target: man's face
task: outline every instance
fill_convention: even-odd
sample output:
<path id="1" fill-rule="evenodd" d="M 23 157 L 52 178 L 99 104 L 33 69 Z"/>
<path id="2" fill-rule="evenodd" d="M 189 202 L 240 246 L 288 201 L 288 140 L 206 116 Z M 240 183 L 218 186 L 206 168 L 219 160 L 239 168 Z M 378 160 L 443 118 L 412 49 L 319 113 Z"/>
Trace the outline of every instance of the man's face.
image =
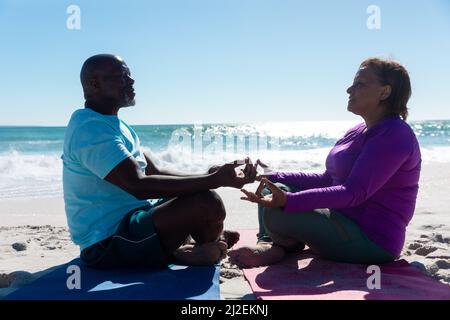
<path id="1" fill-rule="evenodd" d="M 100 87 L 102 92 L 102 96 L 107 99 L 115 102 L 118 107 L 126 107 L 135 105 L 135 94 L 133 86 L 134 80 L 131 76 L 130 71 L 126 64 L 122 61 L 118 61 L 118 63 L 112 65 L 99 77 Z"/>

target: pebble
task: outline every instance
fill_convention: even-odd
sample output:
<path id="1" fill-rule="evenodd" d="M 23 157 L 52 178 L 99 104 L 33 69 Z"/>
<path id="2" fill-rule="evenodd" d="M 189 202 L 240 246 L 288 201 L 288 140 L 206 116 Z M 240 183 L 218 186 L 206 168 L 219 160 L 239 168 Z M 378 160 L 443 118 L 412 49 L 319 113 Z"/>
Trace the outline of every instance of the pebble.
<path id="1" fill-rule="evenodd" d="M 415 251 L 415 254 L 423 256 L 425 256 L 431 253 L 432 252 L 436 251 L 437 249 L 436 247 L 428 246 L 425 246 L 421 247 Z"/>
<path id="2" fill-rule="evenodd" d="M 443 260 L 439 260 L 434 263 L 440 268 L 438 269 L 450 269 L 450 261 Z"/>
<path id="3" fill-rule="evenodd" d="M 418 243 L 411 243 L 410 245 L 409 243 L 408 249 L 415 250 L 421 247 L 422 245 Z"/>
<path id="4" fill-rule="evenodd" d="M 27 249 L 27 245 L 25 243 L 21 242 L 17 242 L 12 244 L 12 248 L 16 250 L 17 251 L 23 251 Z"/>

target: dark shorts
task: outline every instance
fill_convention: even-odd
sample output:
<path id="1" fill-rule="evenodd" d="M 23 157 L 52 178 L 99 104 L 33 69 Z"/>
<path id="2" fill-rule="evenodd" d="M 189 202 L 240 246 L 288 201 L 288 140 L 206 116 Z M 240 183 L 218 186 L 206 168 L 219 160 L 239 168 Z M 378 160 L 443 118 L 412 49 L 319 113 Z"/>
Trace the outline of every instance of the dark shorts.
<path id="1" fill-rule="evenodd" d="M 141 267 L 163 267 L 168 265 L 168 261 L 164 256 L 161 246 L 160 241 L 153 224 L 152 215 L 155 208 L 167 200 L 161 199 L 156 204 L 136 209 L 130 212 L 123 218 L 116 231 L 113 235 L 83 250 L 80 255 L 81 260 L 89 266 L 97 268 Z"/>

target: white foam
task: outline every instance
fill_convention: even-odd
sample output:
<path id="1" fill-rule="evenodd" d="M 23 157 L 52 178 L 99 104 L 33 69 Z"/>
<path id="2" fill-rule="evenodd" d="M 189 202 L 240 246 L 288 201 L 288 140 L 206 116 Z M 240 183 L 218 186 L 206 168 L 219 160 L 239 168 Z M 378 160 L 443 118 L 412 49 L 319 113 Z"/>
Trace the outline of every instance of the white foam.
<path id="1" fill-rule="evenodd" d="M 194 153 L 175 147 L 171 147 L 161 152 L 152 152 L 149 150 L 157 166 L 163 168 L 183 172 L 201 173 L 204 172 L 213 165 L 218 165 L 236 160 L 241 160 L 248 156 L 254 161 L 260 159 L 266 164 L 270 166 L 272 170 L 283 170 L 287 171 L 323 169 L 325 160 L 329 150 L 328 148 L 316 149 L 297 151 L 266 151 L 258 153 L 242 154 L 226 152 L 221 152 L 212 155 L 208 154 Z"/>
<path id="2" fill-rule="evenodd" d="M 62 174 L 62 163 L 58 154 L 24 154 L 13 150 L 0 155 L 0 198 L 7 198 L 26 197 L 62 195 L 62 190 L 61 178 Z"/>
<path id="3" fill-rule="evenodd" d="M 62 161 L 59 154 L 25 154 L 13 150 L 7 153 L 0 154 L 0 199 L 27 197 L 62 196 Z M 244 158 L 247 154 L 229 152 L 225 153 L 205 154 L 189 152 L 174 145 L 161 152 L 150 153 L 159 167 L 185 173 L 205 173 L 209 167 Z M 325 160 L 330 148 L 315 149 L 292 151 L 266 151 L 248 154 L 254 162 L 259 158 L 273 170 L 294 171 L 321 172 L 324 168 Z M 450 147 L 431 147 L 421 148 L 423 163 L 433 162 L 450 163 Z"/>
<path id="4" fill-rule="evenodd" d="M 436 147 L 421 147 L 421 149 L 422 159 L 424 163 L 438 162 L 439 163 L 450 163 L 450 147 L 448 146 L 440 146 Z"/>

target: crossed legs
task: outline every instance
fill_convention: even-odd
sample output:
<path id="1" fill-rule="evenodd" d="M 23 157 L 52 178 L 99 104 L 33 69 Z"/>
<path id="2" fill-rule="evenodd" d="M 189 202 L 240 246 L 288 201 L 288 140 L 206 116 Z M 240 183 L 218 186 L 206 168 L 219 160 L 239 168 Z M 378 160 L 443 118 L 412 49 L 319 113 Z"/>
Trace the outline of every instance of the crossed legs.
<path id="1" fill-rule="evenodd" d="M 211 265 L 217 263 L 226 256 L 227 248 L 233 246 L 238 240 L 240 235 L 236 232 L 223 232 L 223 222 L 226 216 L 224 207 L 222 201 L 216 192 L 212 191 L 204 191 L 193 195 L 178 197 L 170 200 L 155 208 L 153 215 L 153 223 L 158 234 L 163 252 L 166 258 L 170 257 L 173 255 L 178 263 L 190 265 Z M 193 242 L 188 240 L 192 238 Z"/>

